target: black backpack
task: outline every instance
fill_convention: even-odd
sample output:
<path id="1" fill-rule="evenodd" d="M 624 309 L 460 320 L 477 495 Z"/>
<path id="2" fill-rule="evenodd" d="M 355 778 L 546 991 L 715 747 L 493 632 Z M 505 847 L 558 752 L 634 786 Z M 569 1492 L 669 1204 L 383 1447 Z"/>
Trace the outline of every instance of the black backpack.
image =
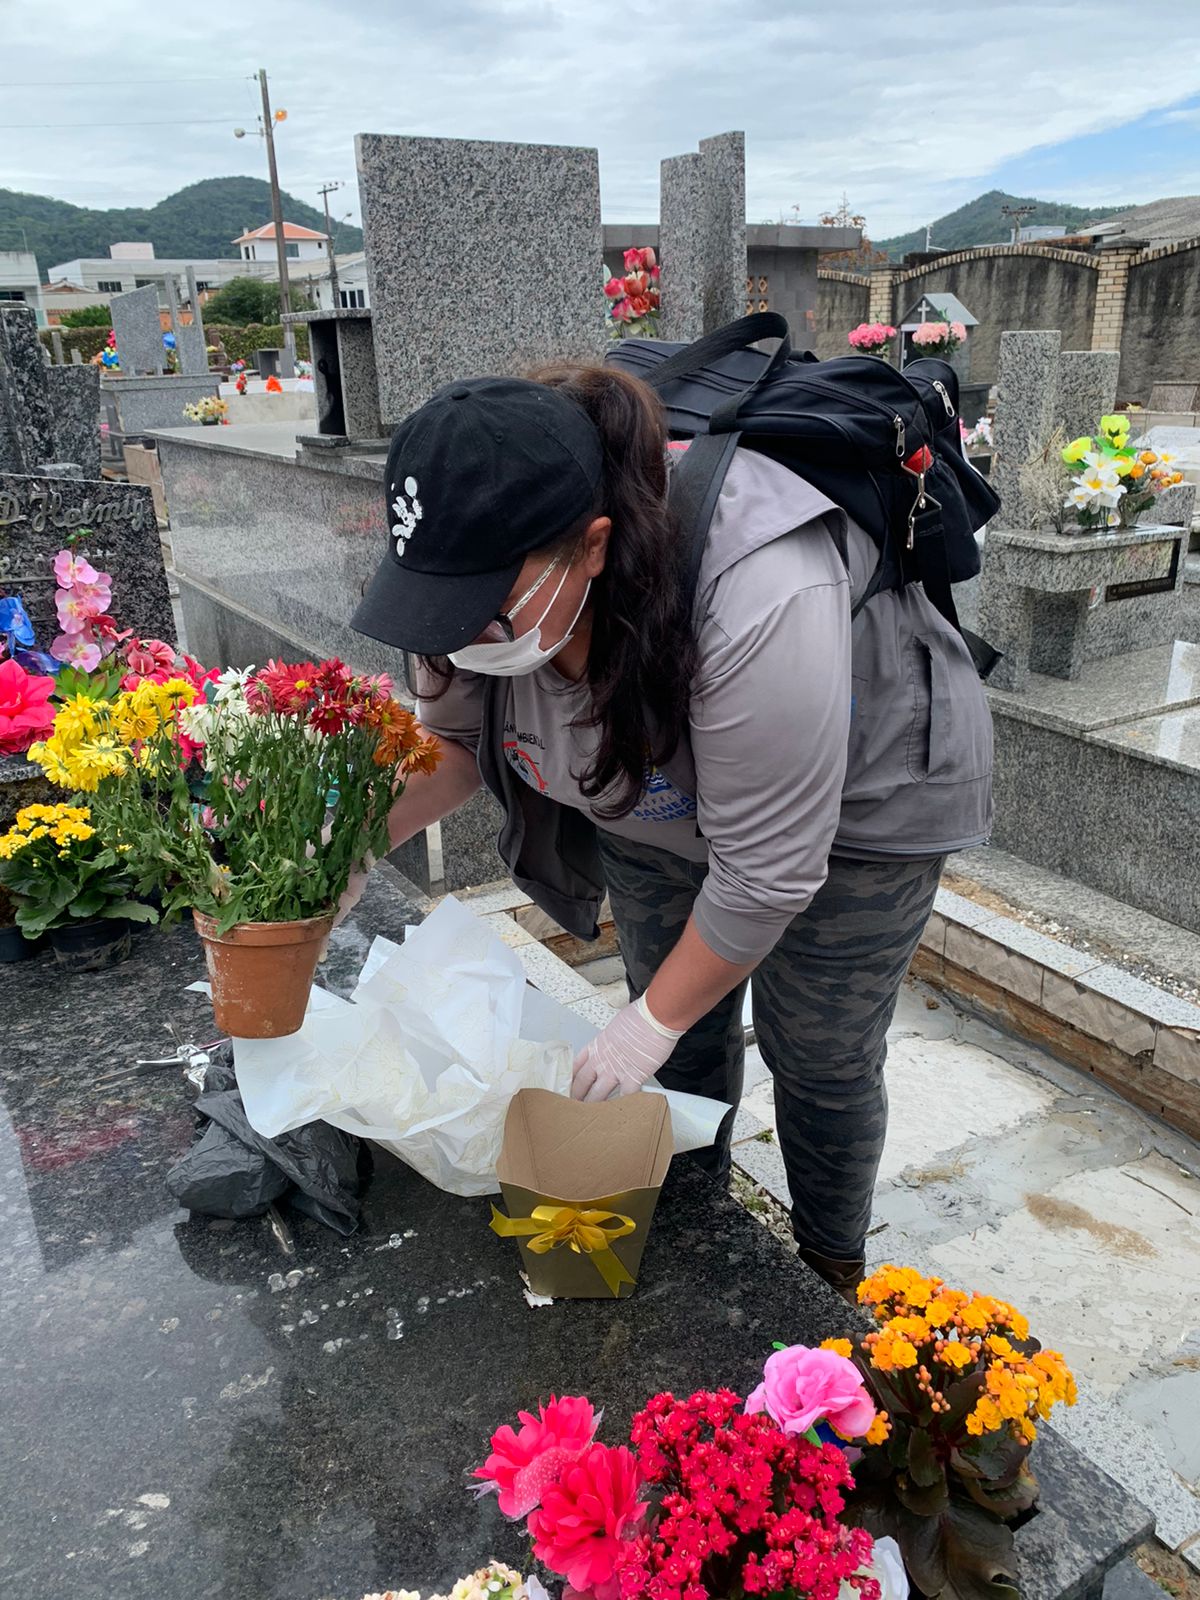
<path id="1" fill-rule="evenodd" d="M 947 363 L 932 358 L 912 362 L 901 372 L 875 357 L 852 356 L 825 361 L 792 350 L 787 321 L 777 313 L 763 312 L 744 317 L 688 345 L 641 339 L 619 340 L 605 359 L 652 385 L 663 400 L 672 437 L 694 440 L 672 475 L 672 501 L 689 541 L 688 593 L 694 593 L 709 524 L 734 448 L 756 449 L 789 468 L 822 492 L 870 535 L 881 552 L 877 569 L 855 613 L 877 592 L 920 581 L 930 601 L 964 637 L 981 677 L 986 678 L 999 658 L 993 649 L 959 624 L 951 586 L 979 574 L 981 557 L 973 534 L 997 513 L 1000 501 L 989 484 L 965 459 L 960 440 L 957 375 Z M 773 355 L 751 347 L 755 340 L 779 338 Z"/>

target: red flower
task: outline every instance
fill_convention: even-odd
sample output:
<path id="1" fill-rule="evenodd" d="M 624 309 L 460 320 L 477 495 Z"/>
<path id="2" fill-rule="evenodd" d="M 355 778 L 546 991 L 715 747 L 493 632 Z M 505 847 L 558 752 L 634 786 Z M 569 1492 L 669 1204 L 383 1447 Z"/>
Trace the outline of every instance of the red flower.
<path id="1" fill-rule="evenodd" d="M 491 1439 L 492 1454 L 473 1475 L 498 1488 L 500 1510 L 507 1516 L 520 1519 L 538 1505 L 546 1488 L 555 1481 L 562 1469 L 576 1460 L 591 1445 L 597 1423 L 593 1408 L 585 1398 L 565 1396 L 560 1399 L 552 1397 L 548 1405 L 540 1405 L 537 1418 L 527 1412 L 519 1412 L 520 1431 L 506 1424 L 496 1431 Z"/>
<path id="2" fill-rule="evenodd" d="M 49 736 L 53 729 L 54 709 L 47 703 L 54 688 L 54 677 L 32 675 L 11 658 L 0 661 L 0 753 L 25 753 L 31 744 Z"/>
<path id="3" fill-rule="evenodd" d="M 253 709 L 260 709 L 258 702 L 260 695 L 251 696 L 248 690 L 256 684 L 266 702 L 264 707 L 285 715 L 297 714 L 314 703 L 317 697 L 316 682 L 317 666 L 311 662 L 289 664 L 270 659 L 266 666 L 257 673 L 248 686 L 247 699 Z"/>
<path id="4" fill-rule="evenodd" d="M 158 681 L 165 681 L 165 677 L 170 676 L 174 668 L 175 656 L 174 648 L 164 641 L 153 639 L 132 639 L 125 647 L 125 660 L 130 670 L 127 676 L 134 678 L 134 683 L 123 682 L 123 687 L 130 688 L 136 686 L 136 681 L 146 678 L 154 678 Z M 159 679 L 155 676 L 161 672 L 164 678 Z"/>
<path id="5" fill-rule="evenodd" d="M 619 1550 L 649 1508 L 640 1498 L 642 1480 L 634 1454 L 626 1448 L 593 1445 L 563 1472 L 558 1482 L 544 1491 L 541 1507 L 530 1515 L 529 1526 L 535 1556 L 579 1591 L 612 1584 Z"/>
<path id="6" fill-rule="evenodd" d="M 308 719 L 310 725 L 320 733 L 331 736 L 335 736 L 343 731 L 349 720 L 349 710 L 345 705 L 336 701 L 324 701 L 313 708 Z"/>

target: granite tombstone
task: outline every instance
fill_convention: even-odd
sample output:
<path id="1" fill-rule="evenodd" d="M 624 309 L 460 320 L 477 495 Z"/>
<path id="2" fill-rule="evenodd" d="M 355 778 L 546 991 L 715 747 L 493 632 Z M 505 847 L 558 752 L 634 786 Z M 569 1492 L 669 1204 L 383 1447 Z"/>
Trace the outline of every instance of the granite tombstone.
<path id="1" fill-rule="evenodd" d="M 122 374 L 127 377 L 142 374 L 159 375 L 164 369 L 164 350 L 157 289 L 151 285 L 113 296 L 109 306 Z"/>
<path id="2" fill-rule="evenodd" d="M 56 584 L 51 563 L 60 549 L 67 547 L 113 577 L 112 613 L 122 628 L 132 629 L 135 636 L 174 640 L 175 630 L 151 490 L 133 485 L 0 473 L 0 593 L 22 596 L 42 649 L 59 630 L 55 608 Z"/>
<path id="3" fill-rule="evenodd" d="M 1060 351 L 1057 372 L 1056 422 L 1061 425 L 1068 440 L 1096 434 L 1101 417 L 1113 411 L 1116 401 L 1120 351 L 1116 350 Z"/>
<path id="4" fill-rule="evenodd" d="M 381 415 L 388 428 L 444 384 L 458 377 L 523 371 L 546 360 L 599 358 L 603 351 L 602 243 L 598 159 L 595 149 L 465 140 L 360 134 L 356 150 Z"/>
<path id="5" fill-rule="evenodd" d="M 745 308 L 746 254 L 744 133 L 730 132 L 700 141 L 699 152 L 665 160 L 660 171 L 660 243 L 662 259 L 662 337 L 674 340 L 691 340 L 740 316 Z"/>
<path id="6" fill-rule="evenodd" d="M 1030 527 L 1036 513 L 1021 485 L 1023 469 L 1044 451 L 1056 425 L 1061 337 L 1058 331 L 1006 331 L 1001 334 L 992 482 L 1002 502 L 995 525 L 1009 530 Z"/>
<path id="7" fill-rule="evenodd" d="M 84 477 L 99 478 L 100 465 L 99 406 L 99 370 L 90 366 L 48 365 L 38 337 L 34 314 L 29 307 L 12 305 L 0 308 L 0 471 L 41 472 L 51 463 L 72 464 Z"/>
<path id="8" fill-rule="evenodd" d="M 203 326 L 195 320 L 185 324 L 182 319 L 177 287 L 173 275 L 168 274 L 164 280 L 172 326 L 175 337 L 179 372 L 187 377 L 206 376 L 209 370 Z"/>

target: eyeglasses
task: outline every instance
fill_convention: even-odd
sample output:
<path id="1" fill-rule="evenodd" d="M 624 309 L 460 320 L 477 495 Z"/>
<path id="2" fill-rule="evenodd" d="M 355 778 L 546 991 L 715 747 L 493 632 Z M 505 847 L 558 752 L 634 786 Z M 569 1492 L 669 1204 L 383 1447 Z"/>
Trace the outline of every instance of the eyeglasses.
<path id="1" fill-rule="evenodd" d="M 511 619 L 523 609 L 534 597 L 560 562 L 561 557 L 555 557 L 528 590 L 513 604 L 493 619 L 493 624 L 499 628 L 507 642 L 514 642 L 516 636 Z"/>

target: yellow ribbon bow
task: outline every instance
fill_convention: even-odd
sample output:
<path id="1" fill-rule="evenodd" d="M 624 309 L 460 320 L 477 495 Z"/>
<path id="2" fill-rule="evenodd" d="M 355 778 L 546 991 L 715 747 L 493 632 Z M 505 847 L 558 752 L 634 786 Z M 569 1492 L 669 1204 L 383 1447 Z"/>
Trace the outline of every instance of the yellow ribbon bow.
<path id="1" fill-rule="evenodd" d="M 622 1284 L 634 1284 L 634 1279 L 610 1248 L 612 1241 L 635 1231 L 637 1224 L 628 1216 L 604 1210 L 580 1210 L 567 1206 L 543 1205 L 535 1207 L 529 1217 L 508 1218 L 493 1205 L 491 1227 L 500 1237 L 528 1238 L 528 1248 L 539 1255 L 566 1245 L 574 1252 L 588 1255 L 614 1296 L 618 1295 Z"/>

